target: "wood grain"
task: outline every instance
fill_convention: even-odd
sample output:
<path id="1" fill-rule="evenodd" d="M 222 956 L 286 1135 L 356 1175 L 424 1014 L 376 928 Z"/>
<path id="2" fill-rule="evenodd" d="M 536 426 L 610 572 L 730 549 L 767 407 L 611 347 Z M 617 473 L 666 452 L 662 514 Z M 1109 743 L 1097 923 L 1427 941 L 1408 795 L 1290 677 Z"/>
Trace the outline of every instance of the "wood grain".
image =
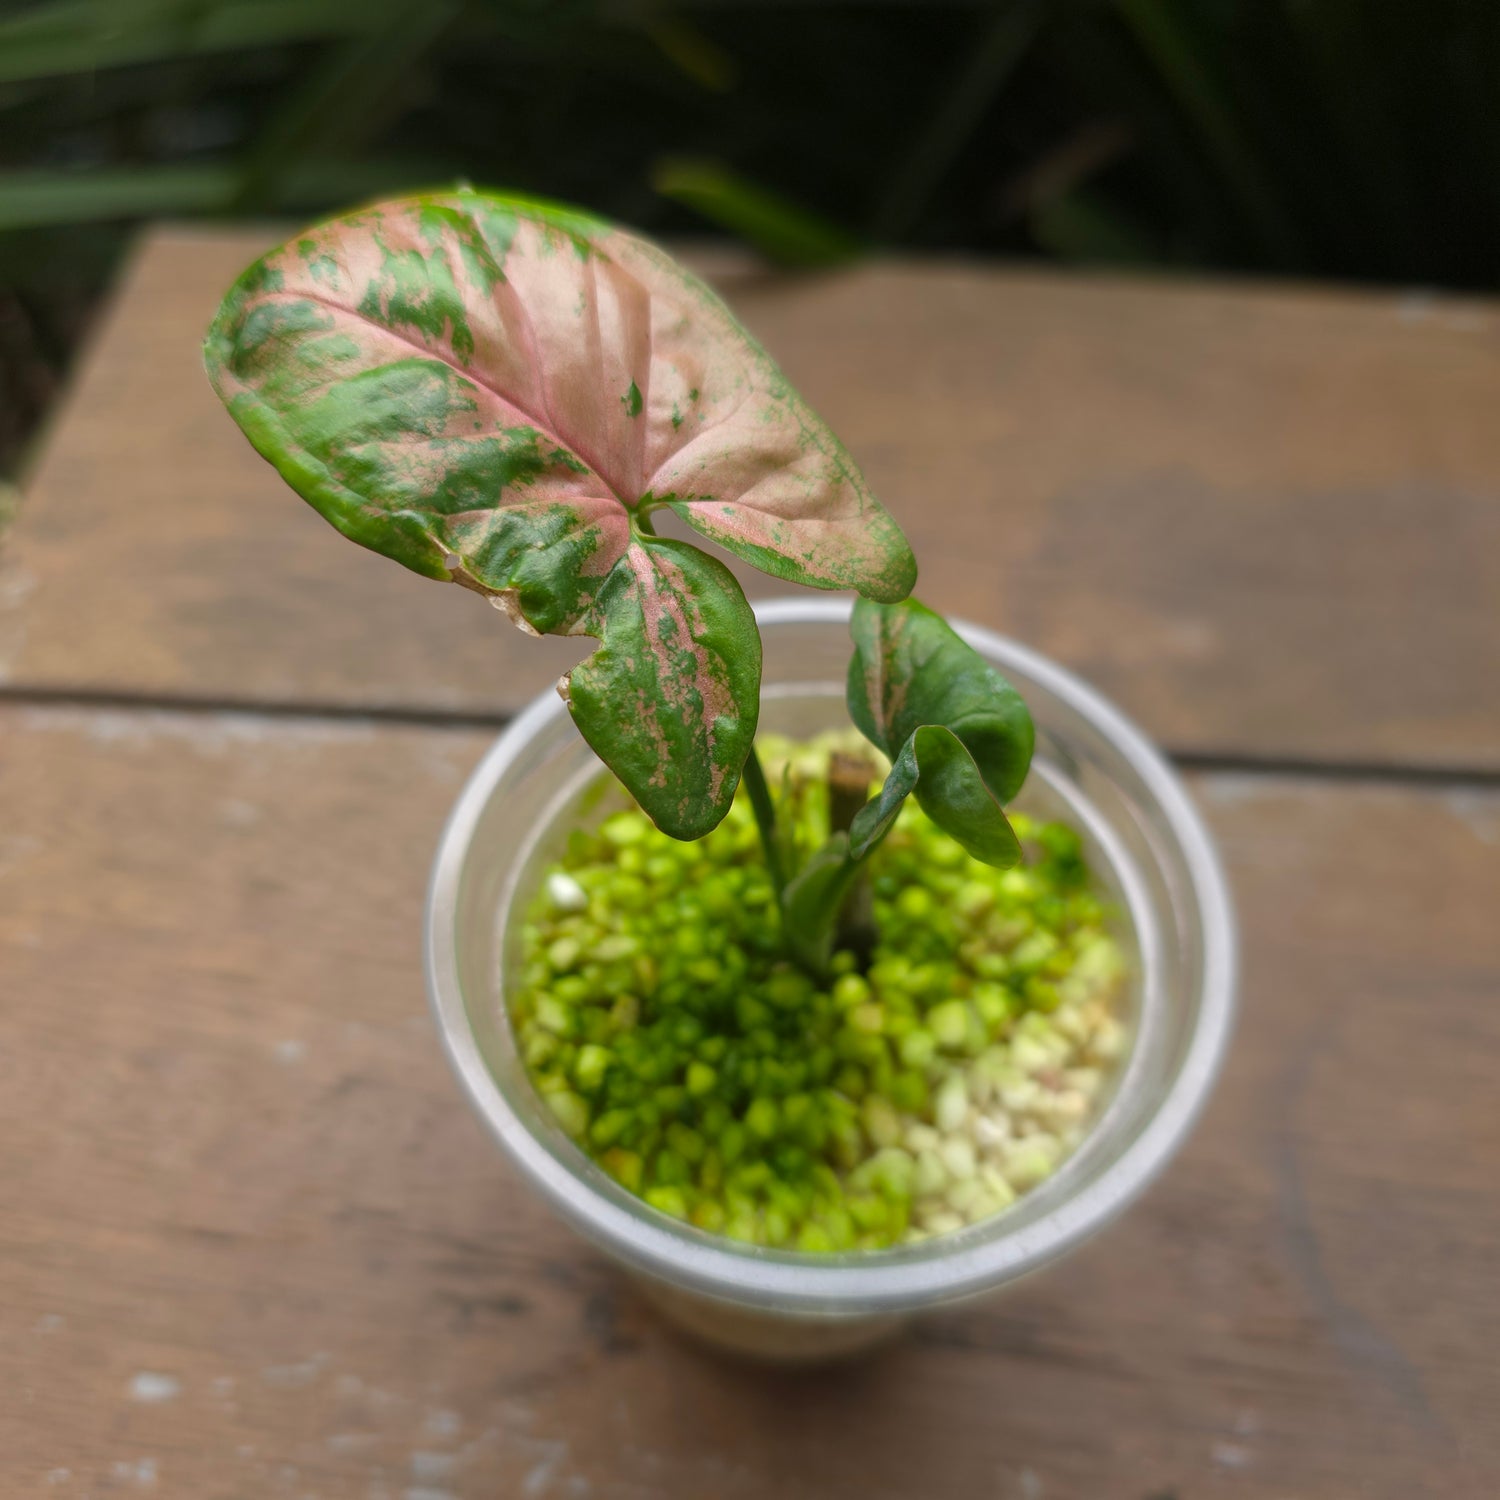
<path id="1" fill-rule="evenodd" d="M 1416 297 L 1152 284 L 917 261 L 793 279 L 717 268 L 729 298 L 848 443 L 915 542 L 925 596 L 950 612 L 1004 629 L 1085 672 L 1175 750 L 1500 769 L 1493 672 L 1500 657 L 1500 314 L 1493 305 Z M 255 457 L 216 404 L 198 365 L 201 333 L 228 280 L 271 238 L 270 230 L 150 231 L 37 466 L 0 590 L 0 671 L 18 688 L 483 713 L 515 709 L 579 657 L 580 643 L 524 641 L 463 590 L 439 587 L 342 542 Z"/>
<path id="2" fill-rule="evenodd" d="M 1141 1205 L 1081 1253 L 989 1306 L 939 1315 L 887 1353 L 842 1371 L 789 1375 L 727 1365 L 682 1343 L 523 1191 L 463 1104 L 429 1033 L 416 938 L 425 866 L 449 801 L 485 742 L 470 732 L 202 714 L 0 709 L 0 1494 L 219 1497 L 639 1496 L 1066 1500 L 1075 1496 L 1401 1500 L 1500 1493 L 1500 1123 L 1492 1063 L 1500 1047 L 1500 928 L 1494 922 L 1500 795 L 1216 776 L 1198 784 L 1241 901 L 1248 967 L 1242 1028 L 1221 1090 L 1188 1150 Z"/>

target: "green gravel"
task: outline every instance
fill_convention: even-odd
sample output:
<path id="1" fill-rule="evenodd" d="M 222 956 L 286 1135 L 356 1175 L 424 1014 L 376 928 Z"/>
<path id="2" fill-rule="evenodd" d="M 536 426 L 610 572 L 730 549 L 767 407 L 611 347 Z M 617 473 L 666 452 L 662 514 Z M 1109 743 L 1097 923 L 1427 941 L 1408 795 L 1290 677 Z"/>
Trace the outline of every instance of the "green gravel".
<path id="1" fill-rule="evenodd" d="M 1072 829 L 1012 816 L 1029 855 L 1025 867 L 1001 872 L 973 861 L 910 802 L 870 865 L 879 940 L 865 975 L 848 952 L 835 955 L 832 982 L 821 986 L 780 955 L 774 897 L 748 800 L 742 792 L 724 823 L 703 841 L 682 844 L 661 834 L 635 809 L 613 812 L 594 830 L 575 829 L 561 858 L 547 869 L 522 931 L 521 974 L 510 1001 L 511 1020 L 531 1079 L 565 1131 L 615 1179 L 661 1212 L 746 1243 L 815 1252 L 881 1248 L 984 1218 L 1055 1168 L 1069 1142 L 1048 1134 L 1015 1143 L 1016 1180 L 1004 1177 L 1005 1156 L 978 1177 L 964 1135 L 976 1122 L 974 1089 L 1029 1086 L 1028 1072 L 1061 1079 L 1054 1011 L 1081 1036 L 1083 999 L 1097 1024 L 1124 968 Z M 762 738 L 760 750 L 805 852 L 825 835 L 827 753 L 846 736 L 826 736 L 805 746 Z"/>

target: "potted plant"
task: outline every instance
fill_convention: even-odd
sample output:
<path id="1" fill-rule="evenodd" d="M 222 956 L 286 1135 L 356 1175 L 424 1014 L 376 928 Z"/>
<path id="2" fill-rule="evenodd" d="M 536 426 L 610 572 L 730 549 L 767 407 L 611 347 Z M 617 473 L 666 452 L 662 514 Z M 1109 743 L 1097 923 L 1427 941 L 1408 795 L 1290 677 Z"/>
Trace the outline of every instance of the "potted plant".
<path id="1" fill-rule="evenodd" d="M 682 1318 L 723 1341 L 779 1352 L 842 1350 L 884 1328 L 892 1314 L 992 1287 L 1060 1252 L 1120 1207 L 1180 1141 L 1222 1053 L 1232 998 L 1232 933 L 1218 865 L 1176 778 L 1139 736 L 1083 686 L 1012 644 L 951 625 L 910 596 L 917 572 L 908 544 L 842 447 L 715 295 L 652 244 L 570 208 L 459 189 L 375 206 L 306 231 L 248 269 L 227 296 L 205 344 L 210 377 L 237 423 L 294 488 L 352 540 L 483 595 L 527 632 L 593 636 L 598 647 L 505 734 L 461 798 L 438 858 L 429 913 L 429 977 L 445 1039 L 478 1106 L 533 1181 L 582 1229 L 639 1271 Z M 730 569 L 696 544 L 659 533 L 665 514 L 773 577 L 857 594 L 854 606 L 750 608 Z"/>

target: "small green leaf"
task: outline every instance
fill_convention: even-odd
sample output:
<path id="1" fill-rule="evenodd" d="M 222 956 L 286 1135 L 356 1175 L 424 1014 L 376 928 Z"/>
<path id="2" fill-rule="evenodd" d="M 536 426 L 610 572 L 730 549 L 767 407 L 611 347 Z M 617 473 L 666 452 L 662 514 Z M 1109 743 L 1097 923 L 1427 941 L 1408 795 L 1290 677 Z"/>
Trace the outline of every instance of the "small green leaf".
<path id="1" fill-rule="evenodd" d="M 924 724 L 914 731 L 897 756 L 879 795 L 857 813 L 850 830 L 850 850 L 855 859 L 863 859 L 891 828 L 907 796 L 915 791 L 924 810 L 974 857 L 987 864 L 1004 868 L 1020 862 L 1020 845 L 1000 805 L 982 779 L 973 757 L 950 727 Z"/>
<path id="2" fill-rule="evenodd" d="M 906 797 L 914 792 L 925 812 L 979 860 L 1004 867 L 1020 859 L 1019 845 L 1003 814 L 1003 805 L 1017 794 L 1028 771 L 1034 743 L 1034 728 L 1024 701 L 1006 679 L 958 636 L 942 618 L 913 599 L 894 604 L 856 603 L 850 626 L 856 647 L 848 673 L 847 695 L 850 714 L 863 734 L 893 760 L 892 771 L 880 794 L 857 815 L 851 833 L 851 852 L 860 859 L 886 834 Z"/>

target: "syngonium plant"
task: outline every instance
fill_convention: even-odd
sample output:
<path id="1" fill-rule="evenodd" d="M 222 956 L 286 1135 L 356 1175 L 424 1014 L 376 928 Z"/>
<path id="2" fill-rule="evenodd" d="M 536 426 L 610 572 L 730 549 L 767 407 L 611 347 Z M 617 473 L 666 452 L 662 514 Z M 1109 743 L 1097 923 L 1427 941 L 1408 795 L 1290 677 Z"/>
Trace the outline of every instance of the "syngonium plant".
<path id="1" fill-rule="evenodd" d="M 558 684 L 581 734 L 663 832 L 682 840 L 705 836 L 725 817 L 743 773 L 779 893 L 787 949 L 814 970 L 823 967 L 847 893 L 910 795 L 975 858 L 1004 867 L 1021 856 L 1003 809 L 1025 779 L 1032 748 L 1032 722 L 1018 693 L 938 616 L 909 597 L 917 574 L 909 544 L 840 443 L 710 288 L 648 241 L 566 206 L 460 188 L 375 205 L 314 227 L 263 256 L 229 290 L 205 340 L 206 369 L 230 414 L 291 487 L 348 537 L 423 574 L 480 592 L 528 633 L 593 636 L 599 646 Z M 881 790 L 798 871 L 785 870 L 773 799 L 755 752 L 762 649 L 753 613 L 730 569 L 696 545 L 658 535 L 652 517 L 665 509 L 734 556 L 781 580 L 857 593 L 847 697 L 854 724 L 893 764 Z"/>

